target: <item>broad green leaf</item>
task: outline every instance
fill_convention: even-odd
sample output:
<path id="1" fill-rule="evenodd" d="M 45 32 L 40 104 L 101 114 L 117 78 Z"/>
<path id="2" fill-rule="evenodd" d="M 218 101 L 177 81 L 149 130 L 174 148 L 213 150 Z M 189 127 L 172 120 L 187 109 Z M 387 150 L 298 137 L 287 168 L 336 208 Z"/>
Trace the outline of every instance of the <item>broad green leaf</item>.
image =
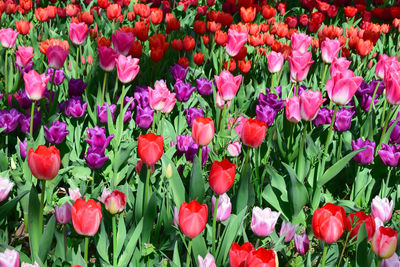
<path id="1" fill-rule="evenodd" d="M 122 246 L 123 247 L 126 236 L 126 229 L 124 220 L 123 216 L 120 216 L 118 224 L 117 243 L 117 247 L 116 252 L 117 258 L 122 250 Z"/>
<path id="2" fill-rule="evenodd" d="M 0 220 L 1 220 L 7 216 L 9 212 L 14 210 L 15 207 L 21 198 L 23 198 L 29 191 L 27 190 L 25 191 L 24 191 L 17 196 L 11 200 L 5 203 L 4 205 L 0 206 Z"/>
<path id="3" fill-rule="evenodd" d="M 127 266 L 130 261 L 134 251 L 139 238 L 143 228 L 143 223 L 144 219 L 142 218 L 136 227 L 133 233 L 133 234 L 128 237 L 129 242 L 127 244 L 122 254 L 119 258 L 118 263 L 118 267 L 123 267 Z"/>
<path id="4" fill-rule="evenodd" d="M 197 259 L 198 254 L 204 258 L 208 251 L 207 248 L 204 238 L 202 234 L 199 235 L 193 239 L 192 240 L 192 256 L 193 256 Z"/>
<path id="5" fill-rule="evenodd" d="M 105 228 L 104 221 L 105 220 L 103 220 L 100 225 L 100 229 L 97 240 L 96 245 L 96 249 L 101 259 L 107 263 L 109 263 L 109 252 L 108 254 L 109 248 L 109 239 L 108 234 Z"/>
<path id="6" fill-rule="evenodd" d="M 242 169 L 242 173 L 240 179 L 240 184 L 238 192 L 236 198 L 236 212 L 238 213 L 244 209 L 248 206 L 249 196 L 249 189 L 251 177 L 251 169 L 250 162 L 245 162 Z M 248 149 L 247 153 L 250 153 L 251 149 Z"/>
<path id="7" fill-rule="evenodd" d="M 289 174 L 290 179 L 289 198 L 291 204 L 292 202 L 293 214 L 294 218 L 301 211 L 304 206 L 308 201 L 308 193 L 306 188 L 303 183 L 300 182 L 297 177 L 294 171 L 290 166 L 285 163 L 281 163 L 285 166 Z"/>
<path id="8" fill-rule="evenodd" d="M 175 165 L 171 160 L 171 159 L 164 155 L 162 157 L 162 169 L 164 174 L 166 169 L 169 164 L 170 164 L 172 169 L 172 174 L 171 178 L 168 179 L 168 185 L 166 186 L 170 186 L 173 201 L 177 207 L 180 207 L 181 203 L 186 201 L 185 200 L 185 194 L 186 194 L 184 185 L 183 184 L 180 176 L 177 170 Z"/>
<path id="9" fill-rule="evenodd" d="M 154 192 L 151 197 L 147 205 L 144 216 L 144 224 L 143 229 L 141 235 L 141 239 L 143 243 L 149 243 L 153 228 L 157 213 L 157 194 L 158 193 Z"/>
<path id="10" fill-rule="evenodd" d="M 183 265 L 181 265 L 180 256 L 180 252 L 178 250 L 178 241 L 176 241 L 174 247 L 173 258 L 172 263 L 174 267 L 179 267 Z"/>
<path id="11" fill-rule="evenodd" d="M 53 215 L 48 222 L 46 227 L 44 230 L 40 243 L 39 253 L 38 255 L 41 261 L 45 262 L 52 243 L 54 238 L 54 234 L 56 226 L 56 222 L 55 215 Z"/>
<path id="12" fill-rule="evenodd" d="M 190 183 L 190 187 L 189 192 L 190 190 L 190 200 L 196 200 L 201 203 L 202 203 L 203 200 L 205 195 L 205 189 L 204 180 L 202 176 L 202 167 L 199 159 L 196 154 L 196 156 L 194 157 L 192 170 Z"/>

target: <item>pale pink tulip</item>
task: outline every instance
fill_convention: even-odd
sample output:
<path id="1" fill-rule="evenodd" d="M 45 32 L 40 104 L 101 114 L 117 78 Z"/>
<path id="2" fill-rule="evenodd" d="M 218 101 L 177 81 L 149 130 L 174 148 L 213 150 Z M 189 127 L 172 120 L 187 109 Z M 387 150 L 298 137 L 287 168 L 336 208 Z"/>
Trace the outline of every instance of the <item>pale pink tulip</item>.
<path id="1" fill-rule="evenodd" d="M 241 143 L 239 141 L 235 141 L 231 143 L 230 143 L 227 148 L 227 151 L 230 156 L 235 157 L 239 156 L 241 152 Z"/>
<path id="2" fill-rule="evenodd" d="M 216 219 L 219 221 L 224 221 L 228 219 L 231 213 L 232 207 L 232 205 L 229 196 L 225 193 L 219 196 L 219 198 L 217 212 Z M 214 195 L 212 198 L 212 214 L 214 214 L 214 210 L 216 201 L 216 197 Z"/>
<path id="3" fill-rule="evenodd" d="M 389 221 L 392 216 L 393 208 L 393 200 L 390 201 L 386 198 L 381 199 L 378 195 L 372 201 L 371 207 L 371 211 L 372 215 L 376 218 L 379 218 L 382 222 L 386 222 Z"/>
<path id="4" fill-rule="evenodd" d="M 278 219 L 280 215 L 280 212 L 275 212 L 273 211 L 269 208 L 265 208 L 264 210 L 258 207 L 254 207 L 252 213 L 251 228 L 255 235 L 262 237 L 265 237 L 272 233 L 274 229 Z"/>
<path id="5" fill-rule="evenodd" d="M 0 29 L 0 41 L 3 47 L 6 48 L 12 48 L 15 46 L 17 37 L 18 37 L 19 33 L 16 31 L 10 28 L 4 28 Z"/>
<path id="6" fill-rule="evenodd" d="M 267 56 L 268 66 L 268 70 L 272 73 L 277 73 L 281 70 L 284 63 L 284 55 L 279 52 L 271 51 Z"/>
<path id="7" fill-rule="evenodd" d="M 176 102 L 175 93 L 171 93 L 168 89 L 166 84 L 164 80 L 160 80 L 155 82 L 155 90 L 148 86 L 149 94 L 149 99 L 150 107 L 154 110 L 159 111 L 163 113 L 170 113 L 175 105 Z"/>

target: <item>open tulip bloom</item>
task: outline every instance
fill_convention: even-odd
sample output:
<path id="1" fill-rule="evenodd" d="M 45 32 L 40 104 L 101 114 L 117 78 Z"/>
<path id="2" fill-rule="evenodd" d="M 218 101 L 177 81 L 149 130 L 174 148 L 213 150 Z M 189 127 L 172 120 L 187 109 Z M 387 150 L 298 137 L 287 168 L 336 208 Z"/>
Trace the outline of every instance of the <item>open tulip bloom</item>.
<path id="1" fill-rule="evenodd" d="M 257 266 L 400 266 L 398 248 L 400 152 L 400 1 L 328 1 L 312 0 L 290 1 L 154 1 L 104 0 L 64 1 L 2 0 L 0 4 L 0 237 L 0 266 L 156 266 L 160 265 L 213 267 L 218 266 L 244 267 Z"/>

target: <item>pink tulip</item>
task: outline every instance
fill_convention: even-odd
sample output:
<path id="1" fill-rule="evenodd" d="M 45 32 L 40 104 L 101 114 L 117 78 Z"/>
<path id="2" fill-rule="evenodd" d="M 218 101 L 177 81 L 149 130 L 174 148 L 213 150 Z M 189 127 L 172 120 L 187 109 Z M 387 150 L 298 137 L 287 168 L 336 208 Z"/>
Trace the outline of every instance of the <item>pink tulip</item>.
<path id="1" fill-rule="evenodd" d="M 172 110 L 176 102 L 175 93 L 171 93 L 168 89 L 166 84 L 164 80 L 160 80 L 155 82 L 155 90 L 148 86 L 149 94 L 149 99 L 150 107 L 154 110 L 159 111 L 163 113 L 170 113 Z"/>
<path id="2" fill-rule="evenodd" d="M 104 204 L 105 204 L 105 200 L 112 192 L 112 190 L 108 190 L 105 186 L 105 188 L 103 188 L 102 194 L 101 196 L 97 198 L 97 200 L 103 203 Z M 137 172 L 140 173 L 140 172 L 141 171 Z"/>
<path id="3" fill-rule="evenodd" d="M 258 207 L 254 207 L 252 213 L 251 228 L 254 233 L 258 236 L 263 237 L 265 237 L 272 233 L 279 217 L 280 216 L 280 212 L 275 212 L 270 209 L 271 208 L 265 208 L 263 211 L 262 209 Z"/>
<path id="4" fill-rule="evenodd" d="M 331 77 L 335 76 L 336 73 L 341 72 L 347 71 L 351 63 L 351 61 L 349 61 L 345 58 L 343 57 L 339 57 L 341 58 L 334 58 L 331 64 L 330 69 L 330 73 Z"/>
<path id="5" fill-rule="evenodd" d="M 206 253 L 208 254 L 204 257 L 204 260 L 199 254 L 198 257 L 198 267 L 216 267 L 216 265 L 214 257 L 210 253 Z"/>
<path id="6" fill-rule="evenodd" d="M 386 93 L 385 95 L 387 102 L 393 105 L 397 105 L 400 104 L 400 63 L 398 62 L 394 62 L 386 61 L 385 64 L 385 69 L 384 82 L 386 89 Z"/>
<path id="7" fill-rule="evenodd" d="M 300 98 L 297 96 L 293 96 L 293 97 L 286 99 L 286 103 L 285 110 L 287 120 L 293 123 L 297 123 L 301 120 L 300 109 Z"/>
<path id="8" fill-rule="evenodd" d="M 293 51 L 291 56 L 289 56 L 289 64 L 291 81 L 294 82 L 300 82 L 306 79 L 307 75 L 309 71 L 310 67 L 314 61 L 310 60 L 312 56 L 310 52 L 307 52 L 303 54 L 297 51 Z"/>
<path id="9" fill-rule="evenodd" d="M 228 71 L 225 70 L 221 72 L 219 76 L 215 75 L 215 79 L 218 90 L 220 93 L 224 101 L 231 101 L 235 96 L 240 86 L 242 79 L 242 75 L 234 76 Z"/>
<path id="10" fill-rule="evenodd" d="M 79 188 L 73 189 L 69 188 L 68 190 L 70 198 L 72 201 L 76 201 L 77 199 L 81 198 L 81 194 L 80 193 Z"/>
<path id="11" fill-rule="evenodd" d="M 0 41 L 3 47 L 6 48 L 12 48 L 15 46 L 17 37 L 18 37 L 19 33 L 16 31 L 10 28 L 4 28 L 0 29 Z"/>
<path id="12" fill-rule="evenodd" d="M 32 70 L 27 73 L 24 74 L 23 77 L 25 84 L 25 90 L 27 95 L 29 99 L 36 101 L 41 99 L 46 89 L 47 83 L 49 80 L 51 78 L 44 73 L 43 74 L 39 74 L 34 70 Z"/>
<path id="13" fill-rule="evenodd" d="M 321 97 L 323 96 L 322 95 L 320 91 L 319 91 L 305 90 L 307 91 L 303 91 L 300 97 L 300 114 L 302 119 L 306 121 L 312 121 L 317 115 L 321 105 L 326 99 Z"/>
<path id="14" fill-rule="evenodd" d="M 243 32 L 237 32 L 237 31 L 233 29 L 229 29 L 228 32 L 228 39 L 226 45 L 226 53 L 232 57 L 236 56 L 247 41 L 247 33 Z"/>
<path id="15" fill-rule="evenodd" d="M 397 58 L 395 57 L 390 57 L 385 54 L 380 54 L 379 57 L 379 59 L 376 65 L 375 70 L 375 75 L 376 75 L 378 79 L 383 80 L 385 76 L 385 66 L 386 62 L 390 63 L 390 61 L 397 61 Z"/>
<path id="16" fill-rule="evenodd" d="M 226 107 L 228 109 L 231 103 L 231 101 L 224 101 L 222 97 L 220 92 L 218 91 L 216 95 L 216 105 L 219 109 L 223 110 Z"/>
<path id="17" fill-rule="evenodd" d="M 130 32 L 126 32 L 117 30 L 113 35 L 112 33 L 112 40 L 113 46 L 116 52 L 122 55 L 127 56 L 131 47 L 134 42 L 135 38 L 133 34 Z"/>
<path id="18" fill-rule="evenodd" d="M 14 183 L 9 181 L 9 179 L 7 178 L 0 177 L 0 202 L 6 199 L 8 196 L 10 192 L 14 185 Z"/>
<path id="19" fill-rule="evenodd" d="M 234 127 L 235 132 L 240 136 L 244 125 L 248 119 L 247 117 L 240 116 L 236 118 L 230 118 L 228 124 L 228 129 L 231 129 L 229 128 Z"/>
<path id="20" fill-rule="evenodd" d="M 284 63 L 284 55 L 279 52 L 271 51 L 267 56 L 268 66 L 268 70 L 272 73 L 277 73 L 281 70 Z"/>
<path id="21" fill-rule="evenodd" d="M 67 224 L 71 221 L 72 217 L 71 210 L 71 205 L 67 202 L 65 202 L 65 203 L 58 207 L 57 205 L 55 208 L 55 213 L 56 221 L 61 224 Z"/>
<path id="22" fill-rule="evenodd" d="M 116 59 L 118 55 L 113 49 L 108 47 L 103 46 L 98 48 L 99 62 L 100 67 L 106 72 L 111 72 L 114 68 L 116 64 Z"/>
<path id="23" fill-rule="evenodd" d="M 79 45 L 83 44 L 86 40 L 89 32 L 89 28 L 87 26 L 84 22 L 80 23 L 72 23 L 72 21 L 69 25 L 69 36 L 71 40 L 71 42 L 75 44 L 75 45 Z"/>
<path id="24" fill-rule="evenodd" d="M 291 46 L 293 51 L 296 51 L 303 54 L 307 51 L 312 41 L 312 37 L 307 35 L 303 33 L 293 33 L 291 37 Z"/>
<path id="25" fill-rule="evenodd" d="M 400 267 L 400 260 L 399 256 L 395 253 L 389 258 L 385 259 L 382 260 L 380 267 Z"/>
<path id="26" fill-rule="evenodd" d="M 174 226 L 178 227 L 179 221 L 179 211 L 178 207 L 175 206 L 174 208 L 173 221 Z"/>
<path id="27" fill-rule="evenodd" d="M 19 267 L 20 263 L 19 254 L 16 250 L 11 250 L 7 248 L 6 248 L 4 252 L 0 253 L 0 266 L 15 267 Z"/>
<path id="28" fill-rule="evenodd" d="M 374 253 L 379 257 L 385 259 L 390 258 L 395 252 L 397 247 L 398 237 L 398 233 L 394 230 L 392 228 L 388 227 L 381 226 L 376 230 L 374 235 L 371 241 L 371 248 Z"/>
<path id="29" fill-rule="evenodd" d="M 393 202 L 392 200 L 390 201 L 386 198 L 381 199 L 378 195 L 372 201 L 371 208 L 371 212 L 372 214 L 375 218 L 379 218 L 382 222 L 386 222 L 389 221 L 392 216 L 393 208 Z"/>
<path id="30" fill-rule="evenodd" d="M 219 221 L 224 221 L 228 219 L 231 213 L 232 205 L 229 196 L 225 193 L 219 196 L 219 198 L 217 212 L 216 219 Z M 214 214 L 214 210 L 216 201 L 216 197 L 214 195 L 212 198 L 212 214 Z"/>
<path id="31" fill-rule="evenodd" d="M 40 267 L 39 262 L 38 264 L 35 260 L 34 264 L 26 263 L 21 263 L 21 267 Z M 74 266 L 76 266 L 75 264 Z"/>
<path id="32" fill-rule="evenodd" d="M 15 63 L 20 67 L 23 68 L 27 66 L 34 56 L 33 49 L 33 47 L 31 47 L 19 46 L 17 51 L 16 52 L 16 59 Z"/>
<path id="33" fill-rule="evenodd" d="M 129 83 L 134 80 L 140 69 L 140 66 L 138 65 L 139 61 L 139 59 L 135 58 L 133 58 L 130 56 L 127 57 L 120 54 L 116 60 L 117 70 L 117 74 L 120 81 L 125 84 Z"/>
<path id="34" fill-rule="evenodd" d="M 48 63 L 50 68 L 59 69 L 63 68 L 64 63 L 69 54 L 69 50 L 64 50 L 62 47 L 58 46 L 49 46 L 46 52 L 47 57 L 48 59 Z"/>
<path id="35" fill-rule="evenodd" d="M 227 151 L 230 156 L 234 157 L 238 157 L 240 155 L 241 151 L 241 143 L 239 141 L 235 141 L 231 143 L 230 143 L 227 148 Z"/>
<path id="36" fill-rule="evenodd" d="M 336 58 L 341 48 L 340 41 L 336 39 L 330 40 L 332 39 L 327 38 L 322 42 L 321 47 L 321 57 L 324 62 L 328 64 L 332 63 L 333 59 Z"/>
<path id="37" fill-rule="evenodd" d="M 106 208 L 110 213 L 111 214 L 115 214 L 120 213 L 125 209 L 126 203 L 126 194 L 118 190 L 114 190 L 104 199 L 104 203 Z"/>
<path id="38" fill-rule="evenodd" d="M 290 242 L 293 238 L 295 234 L 296 230 L 296 229 L 298 225 L 293 225 L 289 222 L 287 223 L 284 221 L 283 220 L 280 231 L 280 236 L 281 238 L 284 234 L 285 236 L 284 241 L 286 242 Z"/>
<path id="39" fill-rule="evenodd" d="M 348 103 L 351 99 L 359 87 L 363 79 L 361 76 L 355 77 L 354 73 L 350 70 L 345 70 L 347 71 L 337 73 L 327 81 L 326 86 L 327 92 L 330 99 L 335 103 L 339 105 L 344 105 Z"/>

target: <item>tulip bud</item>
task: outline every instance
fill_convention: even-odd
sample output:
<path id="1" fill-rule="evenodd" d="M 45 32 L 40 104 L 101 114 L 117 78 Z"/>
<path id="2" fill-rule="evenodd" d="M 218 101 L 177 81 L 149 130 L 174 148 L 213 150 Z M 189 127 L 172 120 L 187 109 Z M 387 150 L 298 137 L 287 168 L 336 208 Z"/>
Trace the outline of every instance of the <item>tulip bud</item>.
<path id="1" fill-rule="evenodd" d="M 225 192 L 224 194 L 220 195 L 219 199 L 218 204 L 216 219 L 219 221 L 224 221 L 228 219 L 231 213 L 232 205 L 229 197 Z M 216 201 L 216 197 L 214 195 L 212 198 L 212 214 L 214 214 L 215 205 Z"/>
<path id="2" fill-rule="evenodd" d="M 385 222 L 389 221 L 392 216 L 393 208 L 393 200 L 390 201 L 386 198 L 381 199 L 378 195 L 372 201 L 371 207 L 371 211 L 372 215 L 376 218 L 378 218 L 382 221 Z"/>
<path id="3" fill-rule="evenodd" d="M 173 173 L 172 166 L 173 165 L 169 164 L 168 165 L 165 172 L 165 176 L 167 179 L 171 178 Z"/>
<path id="4" fill-rule="evenodd" d="M 55 208 L 55 213 L 56 221 L 61 224 L 67 224 L 71 221 L 72 217 L 71 210 L 71 205 L 67 202 L 65 202 L 65 203 L 58 207 L 57 205 Z"/>
<path id="5" fill-rule="evenodd" d="M 201 267 L 216 267 L 216 265 L 214 257 L 210 253 L 206 253 L 208 254 L 204 257 L 204 260 L 199 254 L 198 257 L 198 266 Z"/>
<path id="6" fill-rule="evenodd" d="M 303 235 L 299 235 L 295 234 L 294 238 L 295 242 L 295 247 L 297 252 L 303 255 L 304 255 L 308 252 L 309 248 L 309 241 L 308 237 L 306 233 L 303 233 Z"/>
<path id="7" fill-rule="evenodd" d="M 374 253 L 379 257 L 385 259 L 390 258 L 394 253 L 396 251 L 398 239 L 398 233 L 394 230 L 391 228 L 382 226 L 377 229 L 373 238 L 372 239 L 371 244 L 371 248 Z"/>
<path id="8" fill-rule="evenodd" d="M 126 203 L 126 197 L 125 193 L 121 192 L 118 190 L 114 190 L 104 199 L 104 203 L 107 210 L 113 215 L 121 212 L 124 210 Z"/>

